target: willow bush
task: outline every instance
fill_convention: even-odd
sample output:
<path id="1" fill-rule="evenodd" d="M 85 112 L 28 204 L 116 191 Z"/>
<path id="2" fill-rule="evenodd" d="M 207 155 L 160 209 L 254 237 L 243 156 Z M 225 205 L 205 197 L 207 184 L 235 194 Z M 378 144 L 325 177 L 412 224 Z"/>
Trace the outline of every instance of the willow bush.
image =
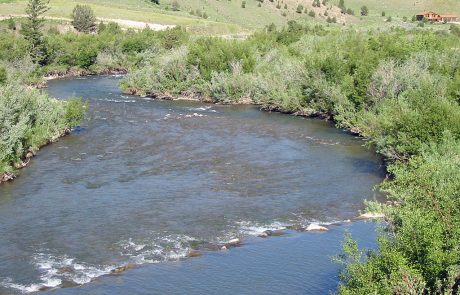
<path id="1" fill-rule="evenodd" d="M 45 94 L 38 90 L 32 90 L 15 83 L 9 83 L 0 86 L 0 174 L 7 172 L 13 172 L 15 168 L 15 164 L 20 163 L 28 150 L 35 151 L 41 146 L 47 143 L 51 138 L 60 136 L 64 130 L 72 126 L 76 126 L 82 118 L 84 109 L 84 105 L 80 100 L 60 101 L 49 97 Z"/>

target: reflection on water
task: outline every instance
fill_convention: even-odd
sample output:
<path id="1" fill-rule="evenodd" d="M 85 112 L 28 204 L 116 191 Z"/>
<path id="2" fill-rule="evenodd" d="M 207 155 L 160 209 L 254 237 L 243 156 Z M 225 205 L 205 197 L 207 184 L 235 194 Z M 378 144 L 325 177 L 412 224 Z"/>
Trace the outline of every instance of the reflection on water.
<path id="1" fill-rule="evenodd" d="M 374 198 L 373 186 L 381 180 L 383 171 L 379 160 L 363 147 L 361 140 L 347 135 L 324 122 L 259 111 L 255 107 L 206 105 L 200 103 L 155 101 L 120 95 L 115 77 L 52 81 L 48 90 L 51 95 L 65 99 L 73 94 L 90 99 L 91 107 L 88 118 L 74 133 L 55 144 L 42 149 L 32 163 L 15 182 L 0 186 L 0 283 L 8 293 L 13 290 L 34 291 L 44 287 L 63 287 L 84 284 L 122 265 L 152 263 L 174 260 L 184 257 L 190 247 L 208 249 L 208 245 L 259 233 L 266 228 L 281 228 L 291 225 L 305 225 L 313 221 L 329 222 L 351 218 L 361 208 L 363 198 Z"/>

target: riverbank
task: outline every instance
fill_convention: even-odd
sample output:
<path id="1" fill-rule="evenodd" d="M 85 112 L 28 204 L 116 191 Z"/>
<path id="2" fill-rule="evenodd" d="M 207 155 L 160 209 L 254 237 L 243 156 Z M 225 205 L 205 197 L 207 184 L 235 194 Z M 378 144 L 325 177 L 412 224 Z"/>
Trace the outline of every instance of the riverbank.
<path id="1" fill-rule="evenodd" d="M 27 167 L 30 162 L 40 149 L 41 148 L 57 141 L 61 138 L 71 133 L 71 129 L 66 128 L 48 139 L 46 143 L 37 147 L 33 149 L 31 147 L 25 152 L 21 158 L 21 161 L 14 164 L 14 168 L 17 170 L 23 169 L 23 168 Z M 7 182 L 12 181 L 17 177 L 17 174 L 10 172 L 5 172 L 2 174 L 0 174 L 0 185 Z"/>

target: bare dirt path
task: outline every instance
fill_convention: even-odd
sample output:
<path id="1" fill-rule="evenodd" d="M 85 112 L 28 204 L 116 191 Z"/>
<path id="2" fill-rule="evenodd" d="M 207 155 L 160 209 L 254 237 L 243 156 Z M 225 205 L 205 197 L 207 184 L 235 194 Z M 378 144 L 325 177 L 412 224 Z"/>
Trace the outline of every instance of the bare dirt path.
<path id="1" fill-rule="evenodd" d="M 175 25 L 168 25 L 153 23 L 121 19 L 101 18 L 96 19 L 100 22 L 114 22 L 125 28 L 134 28 L 138 29 L 149 28 L 153 30 L 158 31 L 164 30 L 175 27 Z M 21 14 L 13 14 L 8 16 L 0 15 L 0 20 L 4 20 L 13 17 L 27 17 L 27 15 Z M 45 16 L 44 18 L 50 20 L 55 20 L 72 21 L 68 18 L 60 17 Z"/>

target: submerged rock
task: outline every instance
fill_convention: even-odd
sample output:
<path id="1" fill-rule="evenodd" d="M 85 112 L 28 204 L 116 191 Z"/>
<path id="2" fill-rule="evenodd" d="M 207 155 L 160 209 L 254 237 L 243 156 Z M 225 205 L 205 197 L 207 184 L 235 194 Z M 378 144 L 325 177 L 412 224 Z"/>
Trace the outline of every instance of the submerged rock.
<path id="1" fill-rule="evenodd" d="M 280 236 L 285 234 L 285 231 L 282 229 L 277 229 L 279 230 L 266 230 L 258 236 L 261 237 L 278 236 Z"/>
<path id="2" fill-rule="evenodd" d="M 312 224 L 314 223 L 310 224 L 306 229 L 305 227 L 305 231 L 327 231 L 330 230 L 326 227 L 322 226 L 318 224 Z"/>
<path id="3" fill-rule="evenodd" d="M 14 179 L 16 176 L 12 173 L 11 173 L 6 172 L 1 175 L 0 176 L 0 183 L 9 181 Z"/>
<path id="4" fill-rule="evenodd" d="M 227 248 L 228 246 L 232 247 L 237 246 L 241 244 L 241 240 L 237 238 L 229 240 L 226 244 Z"/>
<path id="5" fill-rule="evenodd" d="M 197 257 L 202 256 L 202 253 L 200 251 L 191 249 L 191 250 L 188 251 L 187 256 L 188 257 Z"/>
<path id="6" fill-rule="evenodd" d="M 225 243 L 221 245 L 220 249 L 223 250 L 228 250 L 229 248 L 236 247 L 241 245 L 241 240 L 238 238 L 234 238 Z"/>
<path id="7" fill-rule="evenodd" d="M 129 269 L 131 269 L 137 266 L 133 263 L 129 263 L 127 264 L 116 268 L 111 271 L 112 274 L 118 274 L 123 272 Z"/>

